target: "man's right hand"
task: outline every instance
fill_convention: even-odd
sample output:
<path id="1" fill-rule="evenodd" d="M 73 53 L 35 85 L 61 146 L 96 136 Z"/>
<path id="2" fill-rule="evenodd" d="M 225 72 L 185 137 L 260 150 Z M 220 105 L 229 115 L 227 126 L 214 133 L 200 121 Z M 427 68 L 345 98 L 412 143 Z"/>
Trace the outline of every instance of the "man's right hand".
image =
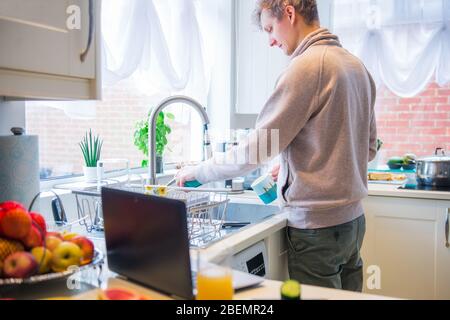
<path id="1" fill-rule="evenodd" d="M 277 181 L 280 168 L 280 164 L 278 164 L 274 166 L 271 171 L 271 174 L 274 181 Z"/>
<path id="2" fill-rule="evenodd" d="M 184 183 L 187 181 L 191 181 L 196 180 L 196 175 L 195 177 L 196 170 L 196 166 L 185 166 L 180 169 L 177 173 L 175 177 L 177 182 L 177 186 L 182 187 L 184 187 Z"/>

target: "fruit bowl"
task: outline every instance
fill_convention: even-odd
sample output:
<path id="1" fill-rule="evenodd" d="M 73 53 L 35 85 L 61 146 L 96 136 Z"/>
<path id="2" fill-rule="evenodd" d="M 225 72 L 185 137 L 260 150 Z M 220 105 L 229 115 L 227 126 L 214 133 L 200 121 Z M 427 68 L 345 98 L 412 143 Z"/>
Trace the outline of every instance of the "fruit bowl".
<path id="1" fill-rule="evenodd" d="M 55 280 L 62 280 L 78 272 L 84 271 L 102 265 L 104 261 L 104 254 L 99 250 L 95 248 L 93 260 L 88 264 L 73 269 L 69 269 L 65 271 L 61 272 L 56 272 L 45 274 L 30 276 L 32 277 L 22 279 L 20 278 L 0 278 L 0 291 L 3 286 L 10 286 L 32 284 L 44 283 L 49 282 Z"/>

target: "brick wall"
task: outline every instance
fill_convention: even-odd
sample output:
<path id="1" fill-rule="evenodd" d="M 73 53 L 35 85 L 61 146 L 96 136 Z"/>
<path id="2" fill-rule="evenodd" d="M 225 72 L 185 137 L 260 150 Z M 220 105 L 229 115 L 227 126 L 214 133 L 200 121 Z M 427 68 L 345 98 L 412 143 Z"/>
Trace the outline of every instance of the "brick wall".
<path id="1" fill-rule="evenodd" d="M 433 154 L 436 147 L 441 147 L 446 149 L 450 154 L 450 84 L 444 87 L 440 87 L 435 83 L 430 83 L 424 91 L 415 97 L 409 98 L 400 98 L 394 94 L 385 87 L 380 88 L 377 94 L 376 112 L 378 136 L 384 143 L 381 154 L 384 163 L 391 156 L 401 156 L 405 153 L 414 153 L 418 156 L 425 156 Z"/>

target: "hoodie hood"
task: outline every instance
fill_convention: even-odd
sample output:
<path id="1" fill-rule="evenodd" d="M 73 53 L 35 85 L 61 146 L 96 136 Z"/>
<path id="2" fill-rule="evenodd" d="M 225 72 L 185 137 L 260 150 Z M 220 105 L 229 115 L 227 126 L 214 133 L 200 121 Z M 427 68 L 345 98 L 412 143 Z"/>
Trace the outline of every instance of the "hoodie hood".
<path id="1" fill-rule="evenodd" d="M 328 29 L 324 28 L 320 28 L 306 36 L 300 44 L 296 49 L 291 56 L 291 60 L 292 59 L 300 55 L 304 52 L 310 47 L 316 45 L 333 45 L 341 47 L 341 45 L 337 36 L 331 33 Z"/>

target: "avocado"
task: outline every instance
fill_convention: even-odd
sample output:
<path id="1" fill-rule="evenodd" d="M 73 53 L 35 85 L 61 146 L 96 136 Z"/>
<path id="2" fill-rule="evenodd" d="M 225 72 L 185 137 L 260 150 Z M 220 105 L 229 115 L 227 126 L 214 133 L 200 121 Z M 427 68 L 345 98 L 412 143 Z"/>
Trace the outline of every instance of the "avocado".
<path id="1" fill-rule="evenodd" d="M 402 164 L 404 163 L 404 159 L 403 157 L 396 156 L 389 158 L 388 163 L 387 161 L 388 165 L 391 164 Z"/>

